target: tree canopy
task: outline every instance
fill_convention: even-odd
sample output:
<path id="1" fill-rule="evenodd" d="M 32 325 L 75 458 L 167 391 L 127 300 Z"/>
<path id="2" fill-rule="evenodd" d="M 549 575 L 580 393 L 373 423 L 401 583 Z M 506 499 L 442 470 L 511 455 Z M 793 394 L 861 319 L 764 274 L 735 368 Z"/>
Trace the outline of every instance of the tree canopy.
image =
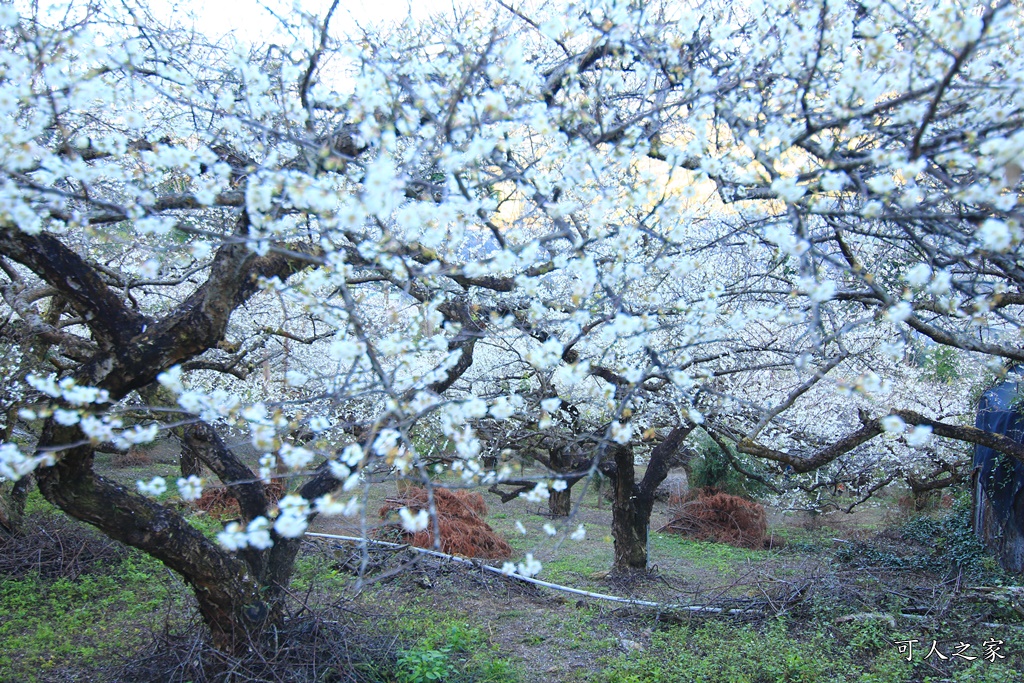
<path id="1" fill-rule="evenodd" d="M 0 453 L 0 476 L 14 481 L 33 473 L 44 496 L 67 512 L 164 561 L 193 587 L 216 641 L 226 647 L 273 620 L 304 529 L 315 514 L 358 515 L 367 472 L 387 470 L 428 484 L 436 466 L 449 467 L 467 487 L 508 481 L 507 459 L 523 451 L 546 462 L 551 472 L 520 490 L 539 499 L 601 469 L 616 481 L 616 565 L 642 569 L 650 495 L 694 430 L 718 440 L 735 467 L 767 484 L 780 498 L 811 497 L 842 485 L 866 495 L 899 477 L 935 482 L 964 464 L 953 440 L 984 444 L 1022 460 L 1024 446 L 965 425 L 973 393 L 969 382 L 935 385 L 1024 360 L 1019 341 L 1022 304 L 1020 185 L 1024 151 L 1020 9 L 1013 2 L 877 1 L 512 3 L 500 1 L 423 19 L 341 31 L 336 1 L 323 16 L 284 13 L 275 43 L 215 40 L 133 3 L 74 5 L 59 17 L 0 7 L 0 165 L 0 264 L 3 280 L 7 431 Z M 157 478 L 129 491 L 94 471 L 96 449 L 145 443 L 172 431 L 221 484 L 190 474 L 176 482 L 181 498 L 197 498 L 205 485 L 225 486 L 240 503 L 241 517 L 211 542 L 160 500 L 169 484 Z M 262 457 L 255 468 L 225 443 L 226 430 L 241 430 Z M 431 516 L 404 511 L 406 529 L 424 529 Z M 270 504 L 265 486 L 283 479 L 287 496 Z M 639 455 L 651 461 L 641 482 L 632 470 Z M 537 562 L 523 562 L 507 570 L 535 574 Z"/>

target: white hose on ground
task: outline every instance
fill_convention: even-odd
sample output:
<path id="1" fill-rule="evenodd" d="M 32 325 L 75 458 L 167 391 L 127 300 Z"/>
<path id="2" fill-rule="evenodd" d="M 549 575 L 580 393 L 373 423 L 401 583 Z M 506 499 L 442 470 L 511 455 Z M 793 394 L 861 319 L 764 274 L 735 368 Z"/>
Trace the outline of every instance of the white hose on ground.
<path id="1" fill-rule="evenodd" d="M 310 532 L 306 532 L 305 536 L 338 540 L 362 544 L 364 543 L 399 549 L 407 548 L 419 553 L 436 557 L 467 565 L 521 581 L 560 591 L 592 598 L 635 606 L 653 608 L 665 611 L 685 611 L 697 613 L 740 614 L 750 611 L 737 608 L 728 609 L 709 606 L 674 604 L 627 598 L 592 592 L 553 583 L 517 574 L 507 574 L 500 568 L 463 557 L 448 554 L 434 550 L 421 548 L 410 545 L 357 537 Z"/>

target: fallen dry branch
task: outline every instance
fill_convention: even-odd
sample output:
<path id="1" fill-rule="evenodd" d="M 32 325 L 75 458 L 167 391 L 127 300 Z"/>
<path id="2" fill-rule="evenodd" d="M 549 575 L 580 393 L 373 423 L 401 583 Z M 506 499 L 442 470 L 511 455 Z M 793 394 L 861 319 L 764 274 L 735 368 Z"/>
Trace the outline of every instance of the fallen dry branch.
<path id="1" fill-rule="evenodd" d="M 438 487 L 432 489 L 437 528 L 440 534 L 440 549 L 447 554 L 486 559 L 508 559 L 512 553 L 511 546 L 482 519 L 488 509 L 480 493 L 451 490 Z M 404 507 L 414 513 L 423 510 L 429 511 L 429 492 L 424 488 L 410 488 L 400 496 L 386 499 L 379 512 L 383 520 Z M 404 541 L 421 548 L 434 548 L 434 519 L 425 530 L 412 534 L 405 531 L 396 523 L 385 527 L 399 532 Z"/>
<path id="2" fill-rule="evenodd" d="M 393 679 L 399 644 L 394 634 L 373 627 L 374 621 L 388 623 L 372 615 L 357 614 L 349 605 L 307 607 L 264 639 L 251 642 L 245 654 L 235 656 L 216 649 L 209 643 L 207 634 L 197 623 L 183 632 L 172 632 L 168 629 L 154 634 L 152 642 L 115 669 L 108 671 L 109 680 L 131 683 L 162 681 L 170 683 L 220 683 L 230 681 L 245 681 L 249 683 L 266 683 L 330 681 L 340 683 L 369 683 Z"/>
<path id="3" fill-rule="evenodd" d="M 44 578 L 61 578 L 76 579 L 81 575 L 119 561 L 128 554 L 124 546 L 86 526 L 61 515 L 27 518 L 20 533 L 10 536 L 0 534 L 0 577 L 21 577 L 35 573 Z"/>

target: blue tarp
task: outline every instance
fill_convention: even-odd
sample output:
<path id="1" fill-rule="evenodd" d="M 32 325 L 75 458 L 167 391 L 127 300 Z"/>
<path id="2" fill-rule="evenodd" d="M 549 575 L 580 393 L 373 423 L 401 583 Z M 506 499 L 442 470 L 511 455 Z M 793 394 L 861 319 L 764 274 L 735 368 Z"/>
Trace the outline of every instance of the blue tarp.
<path id="1" fill-rule="evenodd" d="M 985 493 L 1001 526 L 1009 524 L 1013 516 L 1014 501 L 1024 488 L 1024 463 L 990 448 L 977 445 L 974 457 L 974 465 Z M 990 432 L 1004 435 L 1024 444 L 1024 418 L 1018 410 L 1024 408 L 1024 396 L 1018 397 L 1018 383 L 1011 381 L 1006 381 L 985 392 L 981 397 L 975 427 Z M 1024 533 L 1024 519 L 1013 520 L 1019 532 Z"/>

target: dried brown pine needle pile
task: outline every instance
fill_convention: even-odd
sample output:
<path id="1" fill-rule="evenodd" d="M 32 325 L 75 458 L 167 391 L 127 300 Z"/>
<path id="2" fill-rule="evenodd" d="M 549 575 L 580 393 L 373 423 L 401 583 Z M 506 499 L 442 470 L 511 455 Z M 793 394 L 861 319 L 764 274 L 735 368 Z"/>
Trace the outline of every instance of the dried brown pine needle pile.
<path id="1" fill-rule="evenodd" d="M 481 517 L 487 513 L 486 504 L 479 493 L 438 488 L 432 488 L 437 518 L 437 527 L 440 533 L 440 549 L 445 553 L 483 559 L 508 559 L 513 551 L 508 543 L 491 528 Z M 410 488 L 400 496 L 387 498 L 379 513 L 382 519 L 406 506 L 413 513 L 423 510 L 429 510 L 428 491 L 423 488 Z M 411 534 L 398 527 L 404 541 L 418 547 L 434 548 L 434 524 L 432 519 L 426 530 Z"/>
<path id="2" fill-rule="evenodd" d="M 200 498 L 193 503 L 195 507 L 206 512 L 214 517 L 229 519 L 238 517 L 240 513 L 237 501 L 226 486 L 205 488 Z M 284 494 L 284 484 L 278 481 L 273 481 L 265 487 L 268 505 L 275 505 Z"/>
<path id="3" fill-rule="evenodd" d="M 112 466 L 116 468 L 123 468 L 145 466 L 152 465 L 154 461 L 153 457 L 146 451 L 136 446 L 133 446 L 125 451 L 113 454 L 111 461 Z"/>
<path id="4" fill-rule="evenodd" d="M 690 493 L 684 499 L 674 495 L 670 500 L 671 521 L 658 531 L 676 533 L 697 540 L 724 543 L 739 547 L 758 549 L 765 547 L 765 535 L 767 528 L 767 520 L 764 508 L 761 504 L 721 492 L 713 488 L 705 488 Z"/>

